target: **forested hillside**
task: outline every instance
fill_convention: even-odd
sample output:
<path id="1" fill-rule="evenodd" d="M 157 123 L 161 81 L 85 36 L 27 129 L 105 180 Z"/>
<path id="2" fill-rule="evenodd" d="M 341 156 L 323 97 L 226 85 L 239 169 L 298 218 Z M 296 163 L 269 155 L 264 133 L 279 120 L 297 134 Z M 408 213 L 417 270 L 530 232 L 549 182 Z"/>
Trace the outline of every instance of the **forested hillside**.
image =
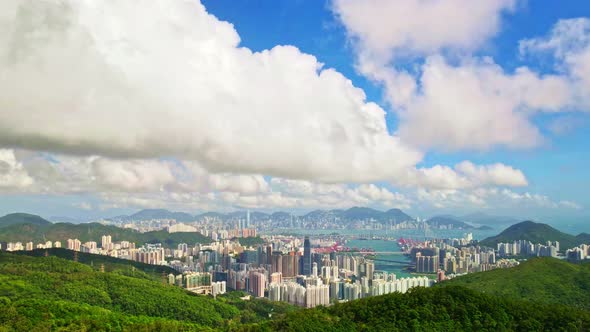
<path id="1" fill-rule="evenodd" d="M 440 286 L 462 286 L 475 290 L 503 297 L 507 297 L 551 304 L 564 304 L 590 310 L 590 264 L 575 264 L 554 258 L 533 258 L 513 268 L 507 269 L 498 269 L 490 271 L 470 274 L 441 283 Z"/>
<path id="2" fill-rule="evenodd" d="M 452 285 L 427 289 L 417 288 L 406 294 L 397 293 L 308 310 L 298 309 L 284 303 L 272 303 L 266 300 L 242 301 L 239 293 L 214 298 L 193 295 L 177 287 L 165 285 L 137 268 L 138 275 L 130 274 L 116 262 L 112 272 L 100 273 L 92 263 L 76 263 L 57 257 L 35 257 L 0 252 L 0 331 L 60 330 L 67 331 L 187 331 L 196 330 L 247 331 L 426 331 L 439 330 L 454 331 L 469 330 L 492 331 L 512 330 L 531 331 L 582 331 L 590 329 L 590 312 L 559 304 L 553 305 L 496 296 Z M 521 273 L 516 270 L 515 279 Z"/>

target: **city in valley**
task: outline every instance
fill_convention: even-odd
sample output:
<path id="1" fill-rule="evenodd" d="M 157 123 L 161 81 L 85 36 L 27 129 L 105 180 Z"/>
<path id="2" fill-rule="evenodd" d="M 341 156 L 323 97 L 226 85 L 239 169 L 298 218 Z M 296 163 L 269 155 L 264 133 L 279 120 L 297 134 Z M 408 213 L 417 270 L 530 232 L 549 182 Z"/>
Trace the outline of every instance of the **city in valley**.
<path id="1" fill-rule="evenodd" d="M 309 216 L 283 216 L 283 220 L 272 220 L 273 216 L 257 213 L 254 219 L 250 211 L 242 211 L 230 216 L 194 216 L 195 220 L 155 219 L 135 220 L 133 216 L 117 219 L 101 220 L 97 226 L 110 225 L 139 232 L 163 231 L 167 234 L 200 234 L 199 243 L 185 241 L 171 246 L 164 243 L 137 243 L 123 237 L 115 238 L 110 234 L 105 234 L 95 240 L 81 242 L 78 238 L 51 239 L 41 243 L 13 241 L 0 243 L 0 249 L 12 252 L 63 248 L 71 251 L 96 255 L 102 255 L 154 265 L 170 266 L 175 271 L 161 277 L 168 283 L 198 294 L 216 296 L 231 291 L 246 291 L 254 298 L 267 298 L 272 301 L 282 301 L 302 307 L 328 306 L 334 303 L 397 292 L 404 293 L 415 287 L 428 287 L 462 275 L 502 268 L 511 268 L 532 257 L 551 257 L 573 261 L 581 261 L 590 257 L 589 243 L 570 248 L 563 248 L 558 241 L 535 243 L 522 239 L 506 243 L 498 242 L 491 246 L 474 237 L 473 230 L 481 235 L 482 230 L 468 224 L 449 219 L 441 226 L 440 219 L 376 220 L 372 218 L 349 220 L 350 228 L 328 229 L 339 220 L 325 216 L 315 219 Z M 278 224 L 284 226 L 267 233 L 269 224 Z M 455 233 L 456 237 L 439 236 L 438 232 Z"/>
<path id="2" fill-rule="evenodd" d="M 187 331 L 274 332 L 590 331 L 590 0 L 0 0 L 0 332 L 42 331 L 173 332 Z"/>

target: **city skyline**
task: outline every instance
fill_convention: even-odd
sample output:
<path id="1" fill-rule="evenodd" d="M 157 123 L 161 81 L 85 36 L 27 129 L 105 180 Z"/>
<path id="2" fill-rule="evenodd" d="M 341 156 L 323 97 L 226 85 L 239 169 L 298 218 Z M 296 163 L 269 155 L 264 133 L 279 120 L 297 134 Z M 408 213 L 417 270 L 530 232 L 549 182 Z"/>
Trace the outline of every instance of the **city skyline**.
<path id="1" fill-rule="evenodd" d="M 27 212 L 41 215 L 92 218 L 129 213 L 148 207 L 190 212 L 248 210 L 295 212 L 365 206 L 385 210 L 396 207 L 417 216 L 479 212 L 535 219 L 581 220 L 589 215 L 590 198 L 584 193 L 588 184 L 590 72 L 590 6 L 579 2 L 485 0 L 470 8 L 470 1 L 449 1 L 444 3 L 340 0 L 279 2 L 181 1 L 151 1 L 140 7 L 127 2 L 105 3 L 101 11 L 90 2 L 32 2 L 11 0 L 0 3 L 0 27 L 0 62 L 5 74 L 0 76 L 0 196 L 0 214 Z"/>

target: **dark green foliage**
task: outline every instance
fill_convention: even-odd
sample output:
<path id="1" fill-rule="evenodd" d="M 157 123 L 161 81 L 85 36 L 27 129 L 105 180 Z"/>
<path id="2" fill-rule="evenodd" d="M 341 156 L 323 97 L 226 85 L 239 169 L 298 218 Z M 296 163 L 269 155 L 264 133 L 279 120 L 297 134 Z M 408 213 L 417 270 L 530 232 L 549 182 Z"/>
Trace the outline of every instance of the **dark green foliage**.
<path id="1" fill-rule="evenodd" d="M 575 264 L 553 258 L 533 258 L 514 268 L 506 269 L 498 269 L 485 272 L 469 274 L 441 283 L 440 286 L 462 286 L 475 290 L 504 297 L 529 300 L 536 302 L 563 304 L 590 310 L 590 264 Z"/>
<path id="2" fill-rule="evenodd" d="M 126 260 L 108 256 L 77 252 L 61 248 L 52 248 L 50 249 L 37 249 L 30 251 L 22 251 L 14 252 L 14 254 L 25 255 L 39 257 L 47 255 L 54 256 L 73 261 L 76 254 L 78 263 L 86 264 L 93 267 L 95 271 L 99 271 L 103 266 L 105 272 L 115 272 L 124 275 L 140 278 L 154 279 L 161 280 L 163 275 L 167 275 L 171 273 L 176 273 L 175 270 L 167 266 L 161 266 Z"/>
<path id="3" fill-rule="evenodd" d="M 222 302 L 233 305 L 239 309 L 241 313 L 239 323 L 244 324 L 260 323 L 278 315 L 280 315 L 300 309 L 299 308 L 284 302 L 272 302 L 267 299 L 246 300 L 241 300 L 240 297 L 248 296 L 246 292 L 234 291 L 223 295 L 218 298 Z"/>
<path id="4" fill-rule="evenodd" d="M 116 273 L 102 273 L 94 271 L 92 267 L 83 264 L 71 262 L 55 257 L 31 257 L 0 252 L 0 301 L 9 302 L 10 306 L 3 307 L 1 315 L 12 317 L 9 324 L 17 330 L 24 330 L 24 326 L 17 325 L 27 321 L 27 330 L 33 327 L 45 327 L 56 329 L 63 325 L 81 324 L 90 330 L 95 330 L 92 324 L 102 324 L 109 321 L 120 326 L 134 325 L 167 324 L 194 327 L 216 327 L 223 326 L 225 322 L 234 318 L 238 319 L 239 312 L 235 307 L 207 297 L 192 295 L 180 288 L 144 279 L 124 276 Z"/>
<path id="5" fill-rule="evenodd" d="M 499 298 L 469 290 L 462 287 L 438 287 L 433 289 L 417 288 L 413 289 L 407 294 L 396 293 L 363 299 L 326 308 L 319 308 L 311 310 L 302 310 L 289 313 L 279 319 L 265 324 L 267 331 L 432 331 L 577 331 L 590 329 L 590 313 L 571 309 L 563 306 L 550 306 Z"/>
<path id="6" fill-rule="evenodd" d="M 0 252 L 0 331 L 187 331 L 210 330 L 245 331 L 490 331 L 590 331 L 590 312 L 559 304 L 542 303 L 538 297 L 551 296 L 558 300 L 559 293 L 532 293 L 529 301 L 487 293 L 485 280 L 480 282 L 486 294 L 447 282 L 440 287 L 412 289 L 407 295 L 397 293 L 307 310 L 300 309 L 284 303 L 275 303 L 265 300 L 240 300 L 244 293 L 236 292 L 214 298 L 193 295 L 179 288 L 146 278 L 146 273 L 138 277 L 122 275 L 117 261 L 113 272 L 98 273 L 95 266 L 72 262 L 58 257 L 36 257 Z M 578 285 L 580 292 L 589 290 L 588 266 L 574 265 L 549 259 L 537 259 L 518 268 L 501 271 L 512 271 L 511 275 L 496 276 L 507 286 L 519 279 L 531 279 L 536 270 L 550 271 L 560 277 L 561 283 Z M 472 275 L 490 275 L 500 270 Z M 574 293 L 563 293 L 566 299 Z M 477 288 L 475 282 L 466 286 Z M 556 280 L 546 279 L 554 285 Z M 528 265 L 529 270 L 521 271 Z"/>
<path id="7" fill-rule="evenodd" d="M 237 241 L 243 246 L 246 247 L 256 247 L 256 246 L 264 244 L 265 241 L 262 238 L 258 237 L 249 237 L 247 238 L 237 238 L 231 239 Z"/>
<path id="8" fill-rule="evenodd" d="M 531 222 L 533 221 L 524 221 L 509 227 L 496 236 L 490 237 L 480 241 L 480 245 L 496 248 L 497 243 L 511 243 L 518 240 L 526 240 L 536 244 L 539 243 L 544 244 L 548 241 L 556 241 L 560 242 L 560 252 L 588 242 L 590 240 L 590 236 L 584 233 L 574 236 L 560 231 L 546 224 Z"/>

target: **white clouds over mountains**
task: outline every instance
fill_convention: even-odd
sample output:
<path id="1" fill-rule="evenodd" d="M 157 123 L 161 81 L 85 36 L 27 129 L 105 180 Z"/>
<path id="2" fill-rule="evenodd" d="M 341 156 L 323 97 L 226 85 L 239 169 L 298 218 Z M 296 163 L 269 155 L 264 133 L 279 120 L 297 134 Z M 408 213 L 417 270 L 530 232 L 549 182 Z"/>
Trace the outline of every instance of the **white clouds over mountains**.
<path id="1" fill-rule="evenodd" d="M 425 150 L 433 145 L 453 149 L 483 149 L 499 145 L 530 147 L 543 139 L 528 119 L 528 109 L 557 110 L 569 96 L 568 84 L 559 76 L 543 76 L 523 68 L 509 75 L 491 61 L 464 56 L 460 66 L 451 65 L 439 51 L 476 49 L 498 31 L 502 13 L 515 9 L 515 1 L 416 1 L 394 2 L 341 0 L 333 2 L 344 24 L 361 42 L 359 67 L 365 75 L 385 83 L 393 104 L 399 107 L 400 128 L 388 128 L 383 108 L 366 100 L 365 93 L 344 76 L 293 46 L 279 46 L 256 53 L 240 45 L 240 37 L 232 25 L 209 14 L 198 0 L 44 0 L 6 0 L 0 2 L 0 145 L 0 178 L 0 190 L 36 193 L 96 193 L 113 205 L 155 206 L 179 204 L 197 208 L 225 205 L 253 207 L 322 207 L 372 204 L 410 206 L 412 199 L 371 182 L 381 181 L 412 190 L 471 190 L 496 186 L 519 187 L 528 185 L 524 172 L 503 164 L 478 165 L 466 161 L 455 166 L 420 167 Z M 389 65 L 402 49 L 407 55 L 425 57 L 418 76 Z M 365 16 L 377 11 L 379 15 L 368 22 Z M 442 25 L 438 18 L 453 19 Z"/>

